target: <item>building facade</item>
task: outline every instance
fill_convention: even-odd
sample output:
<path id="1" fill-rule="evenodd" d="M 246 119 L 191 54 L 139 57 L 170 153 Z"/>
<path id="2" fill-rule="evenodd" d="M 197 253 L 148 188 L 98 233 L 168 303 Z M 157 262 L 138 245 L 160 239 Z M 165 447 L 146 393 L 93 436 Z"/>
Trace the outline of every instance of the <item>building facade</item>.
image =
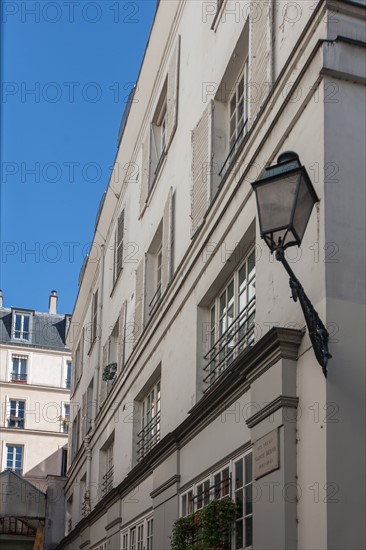
<path id="1" fill-rule="evenodd" d="M 32 548 L 36 537 L 42 540 L 43 548 L 50 550 L 60 538 L 59 527 L 64 520 L 64 508 L 63 486 L 65 482 L 67 464 L 69 419 L 70 415 L 71 354 L 66 345 L 66 335 L 72 315 L 57 314 L 57 292 L 52 290 L 49 300 L 49 309 L 47 313 L 16 307 L 3 307 L 3 296 L 0 292 L 0 366 L 1 416 L 0 420 L 1 438 L 0 460 L 1 464 L 1 508 L 0 539 L 6 548 L 23 549 Z M 56 509 L 59 517 L 51 517 Z"/>
<path id="2" fill-rule="evenodd" d="M 73 377 L 69 466 L 66 490 L 66 529 L 59 549 L 112 550 L 169 549 L 175 520 L 188 517 L 227 497 L 237 503 L 236 515 L 221 547 L 240 549 L 360 549 L 365 547 L 364 517 L 365 425 L 364 283 L 365 75 L 365 5 L 356 1 L 309 2 L 179 1 L 159 2 L 138 80 L 122 124 L 115 166 L 96 219 L 93 250 L 99 253 L 98 261 L 86 261 L 81 271 L 79 291 L 68 336 L 73 355 Z M 296 151 L 309 174 L 319 199 L 312 213 L 301 248 L 289 249 L 287 258 L 329 331 L 331 355 L 327 379 L 317 363 L 299 303 L 291 301 L 287 275 L 260 238 L 254 193 L 251 184 L 286 150 Z"/>

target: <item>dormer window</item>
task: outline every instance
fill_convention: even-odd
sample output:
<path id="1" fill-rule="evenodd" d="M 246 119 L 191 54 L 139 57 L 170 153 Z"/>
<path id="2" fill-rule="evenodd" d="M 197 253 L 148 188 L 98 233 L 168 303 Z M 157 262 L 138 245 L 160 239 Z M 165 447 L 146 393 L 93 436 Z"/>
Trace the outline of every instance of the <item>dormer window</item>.
<path id="1" fill-rule="evenodd" d="M 19 340 L 23 340 L 30 341 L 30 314 L 21 312 L 13 312 L 13 338 Z"/>

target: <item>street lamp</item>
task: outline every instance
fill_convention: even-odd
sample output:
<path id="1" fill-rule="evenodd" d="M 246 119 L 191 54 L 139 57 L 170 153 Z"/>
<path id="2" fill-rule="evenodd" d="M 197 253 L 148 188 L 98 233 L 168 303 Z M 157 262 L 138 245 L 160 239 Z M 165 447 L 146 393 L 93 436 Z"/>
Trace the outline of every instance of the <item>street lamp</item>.
<path id="1" fill-rule="evenodd" d="M 327 366 L 328 360 L 331 356 L 328 350 L 328 343 L 329 335 L 325 327 L 307 296 L 302 286 L 289 265 L 285 257 L 285 249 L 295 245 L 300 246 L 314 205 L 319 200 L 304 166 L 300 163 L 298 155 L 293 152 L 285 152 L 278 157 L 278 164 L 266 168 L 264 176 L 252 184 L 256 196 L 261 237 L 263 238 L 278 261 L 282 263 L 290 277 L 289 283 L 294 301 L 300 301 L 315 354 L 325 376 L 327 375 Z"/>

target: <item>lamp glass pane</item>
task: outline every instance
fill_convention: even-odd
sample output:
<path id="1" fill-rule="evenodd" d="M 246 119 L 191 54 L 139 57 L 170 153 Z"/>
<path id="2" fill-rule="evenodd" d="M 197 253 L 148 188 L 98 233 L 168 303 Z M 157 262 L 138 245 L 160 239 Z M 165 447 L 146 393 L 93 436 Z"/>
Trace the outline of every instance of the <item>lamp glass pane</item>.
<path id="1" fill-rule="evenodd" d="M 293 207 L 296 195 L 296 191 L 298 182 L 298 173 L 286 176 L 282 174 L 278 179 L 271 180 L 266 184 L 259 185 L 256 189 L 260 219 L 262 233 L 267 233 L 282 227 L 286 227 L 290 224 Z"/>
<path id="2" fill-rule="evenodd" d="M 304 175 L 301 175 L 299 185 L 300 185 L 298 197 L 294 214 L 293 222 L 293 226 L 301 242 L 314 205 L 314 198 L 309 188 L 305 179 Z"/>

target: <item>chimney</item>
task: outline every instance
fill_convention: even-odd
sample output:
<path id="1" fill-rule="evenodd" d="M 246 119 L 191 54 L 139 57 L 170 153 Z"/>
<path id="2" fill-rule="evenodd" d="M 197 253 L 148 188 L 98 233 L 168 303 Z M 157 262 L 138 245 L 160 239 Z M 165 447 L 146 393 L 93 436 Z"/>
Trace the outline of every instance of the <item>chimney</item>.
<path id="1" fill-rule="evenodd" d="M 50 315 L 54 315 L 57 314 L 57 304 L 58 298 L 56 290 L 52 290 L 49 299 L 49 313 Z"/>
<path id="2" fill-rule="evenodd" d="M 3 294 L 1 289 L 0 291 L 0 308 L 4 307 L 3 306 Z"/>

